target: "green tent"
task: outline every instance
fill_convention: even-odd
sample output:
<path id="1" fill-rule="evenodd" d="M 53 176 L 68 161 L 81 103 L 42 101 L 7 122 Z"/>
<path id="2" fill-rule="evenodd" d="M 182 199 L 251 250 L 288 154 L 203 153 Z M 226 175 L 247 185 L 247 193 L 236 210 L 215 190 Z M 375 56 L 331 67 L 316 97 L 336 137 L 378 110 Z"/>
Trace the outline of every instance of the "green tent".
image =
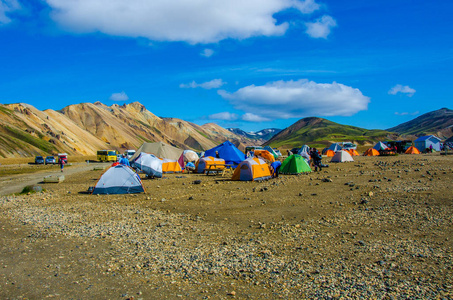
<path id="1" fill-rule="evenodd" d="M 280 168 L 279 173 L 286 174 L 297 174 L 305 172 L 311 172 L 311 168 L 303 157 L 297 154 L 295 154 L 286 158 L 284 162 L 282 164 Z"/>

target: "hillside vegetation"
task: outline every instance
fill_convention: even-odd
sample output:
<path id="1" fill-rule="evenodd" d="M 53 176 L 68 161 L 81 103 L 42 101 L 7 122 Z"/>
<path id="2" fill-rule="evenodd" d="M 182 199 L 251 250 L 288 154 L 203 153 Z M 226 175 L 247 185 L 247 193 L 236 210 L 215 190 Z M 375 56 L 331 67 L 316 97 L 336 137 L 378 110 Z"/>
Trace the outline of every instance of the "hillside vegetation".
<path id="1" fill-rule="evenodd" d="M 453 135 L 453 110 L 446 108 L 441 109 L 424 114 L 412 120 L 391 128 L 387 130 L 397 132 L 402 135 L 422 136 L 427 135 L 433 134 L 442 138 L 447 138 Z"/>
<path id="2" fill-rule="evenodd" d="M 373 142 L 387 139 L 393 136 L 393 133 L 383 130 L 371 130 L 347 125 L 343 125 L 321 118 L 311 117 L 309 118 L 305 118 L 298 121 L 289 127 L 283 130 L 267 142 L 265 144 L 274 147 L 290 148 L 295 147 L 299 147 L 304 144 L 307 144 L 314 147 L 324 147 L 329 145 L 333 142 L 349 141 L 363 145 L 375 143 Z"/>

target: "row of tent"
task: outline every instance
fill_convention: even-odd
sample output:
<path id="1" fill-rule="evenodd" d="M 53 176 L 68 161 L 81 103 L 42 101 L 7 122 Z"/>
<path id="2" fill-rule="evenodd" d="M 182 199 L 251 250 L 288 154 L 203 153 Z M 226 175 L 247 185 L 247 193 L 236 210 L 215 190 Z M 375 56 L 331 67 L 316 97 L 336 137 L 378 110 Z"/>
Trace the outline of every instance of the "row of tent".
<path id="1" fill-rule="evenodd" d="M 139 176 L 131 167 L 119 164 L 108 169 L 101 177 L 92 191 L 92 194 L 121 194 L 140 193 L 145 191 L 141 180 Z M 272 178 L 272 173 L 268 163 L 258 156 L 246 158 L 238 164 L 233 173 L 231 180 L 252 181 L 266 180 Z M 301 156 L 296 154 L 286 158 L 282 164 L 280 169 L 280 173 L 285 174 L 298 174 L 312 171 L 306 160 Z M 160 168 L 154 165 L 158 159 L 153 155 L 141 152 L 135 161 L 135 166 L 140 168 L 144 173 L 158 175 L 155 170 Z M 210 163 L 214 163 L 218 165 L 225 165 L 226 160 L 209 156 L 199 159 L 197 165 L 198 171 L 204 170 Z"/>
<path id="2" fill-rule="evenodd" d="M 278 155 L 267 150 L 254 150 L 254 157 L 247 157 L 230 142 L 226 142 L 206 151 L 201 159 L 193 150 L 182 150 L 161 142 L 155 143 L 144 143 L 130 159 L 131 166 L 152 177 L 161 177 L 165 173 L 181 172 L 184 167 L 184 163 L 196 161 L 195 169 L 196 173 L 203 173 L 209 169 L 209 165 L 214 164 L 218 167 L 237 166 L 233 173 L 232 180 L 264 180 L 272 177 L 270 168 L 266 161 L 273 162 Z M 123 165 L 118 165 L 108 169 L 101 177 L 93 189 L 92 194 L 124 194 L 145 192 L 140 177 L 133 169 Z M 284 160 L 280 168 L 280 174 L 298 174 L 312 171 L 305 158 L 310 147 L 306 146 L 297 154 L 291 155 Z M 352 156 L 359 155 L 356 150 L 351 149 L 347 151 L 335 151 L 328 149 L 333 152 L 331 162 L 338 162 L 353 161 Z M 376 147 L 383 147 L 378 143 L 375 147 L 368 149 L 365 155 L 380 155 Z M 419 153 L 416 147 L 410 147 L 406 153 Z M 218 152 L 219 159 L 215 157 Z"/>

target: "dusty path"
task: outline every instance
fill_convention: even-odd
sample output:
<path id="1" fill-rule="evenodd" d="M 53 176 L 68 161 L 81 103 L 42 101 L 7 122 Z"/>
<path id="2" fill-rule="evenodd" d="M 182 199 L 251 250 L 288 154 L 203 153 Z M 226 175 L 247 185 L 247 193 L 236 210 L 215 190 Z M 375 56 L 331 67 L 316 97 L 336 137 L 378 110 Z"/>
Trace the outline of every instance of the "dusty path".
<path id="1" fill-rule="evenodd" d="M 29 185 L 34 185 L 42 182 L 45 176 L 54 175 L 62 175 L 69 176 L 78 173 L 87 171 L 92 169 L 97 166 L 103 166 L 108 167 L 108 165 L 101 163 L 75 163 L 74 165 L 70 166 L 64 168 L 64 172 L 61 172 L 59 167 L 55 165 L 55 168 L 50 171 L 39 171 L 35 173 L 25 174 L 18 174 L 9 176 L 1 177 L 0 180 L 0 196 L 3 196 L 21 192 L 23 188 Z"/>

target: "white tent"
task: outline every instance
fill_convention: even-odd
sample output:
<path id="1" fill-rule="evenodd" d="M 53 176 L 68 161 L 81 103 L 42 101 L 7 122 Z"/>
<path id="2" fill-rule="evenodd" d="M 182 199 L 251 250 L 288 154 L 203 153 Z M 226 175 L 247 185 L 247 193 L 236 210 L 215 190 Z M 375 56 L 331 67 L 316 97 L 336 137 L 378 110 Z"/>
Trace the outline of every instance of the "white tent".
<path id="1" fill-rule="evenodd" d="M 184 162 L 186 163 L 189 162 L 196 162 L 199 158 L 197 153 L 191 150 L 184 150 L 183 153 Z"/>
<path id="2" fill-rule="evenodd" d="M 161 178 L 162 176 L 162 165 L 163 161 L 155 156 L 154 155 L 141 152 L 137 158 L 133 161 L 131 162 L 131 166 L 135 167 L 139 169 L 144 173 L 151 177 L 156 177 Z"/>
<path id="3" fill-rule="evenodd" d="M 299 149 L 298 153 L 295 153 L 301 155 L 301 153 L 307 153 L 307 155 L 310 151 L 310 147 L 308 145 L 304 145 Z"/>
<path id="4" fill-rule="evenodd" d="M 352 157 L 347 151 L 341 150 L 342 151 L 337 151 L 333 157 L 332 156 L 331 162 L 350 162 L 354 161 Z"/>
<path id="5" fill-rule="evenodd" d="M 121 164 L 116 166 L 110 167 L 101 177 L 94 188 L 91 194 L 124 194 L 139 193 L 144 192 L 144 188 L 141 181 L 140 177 L 129 167 Z"/>

